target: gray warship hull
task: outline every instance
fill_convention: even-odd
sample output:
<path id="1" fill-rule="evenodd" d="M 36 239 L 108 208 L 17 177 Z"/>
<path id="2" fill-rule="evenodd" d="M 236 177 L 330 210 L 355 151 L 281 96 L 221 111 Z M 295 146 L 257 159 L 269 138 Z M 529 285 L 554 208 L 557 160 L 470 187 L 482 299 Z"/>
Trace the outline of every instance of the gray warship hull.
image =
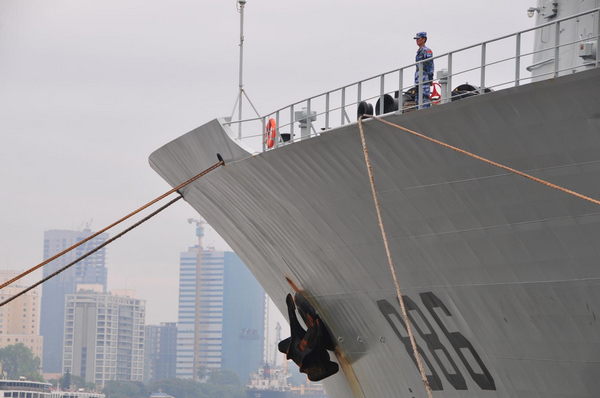
<path id="1" fill-rule="evenodd" d="M 482 162 L 374 120 L 366 120 L 364 128 L 375 181 L 395 268 L 434 397 L 592 397 L 600 390 L 600 206 Z M 285 314 L 285 296 L 294 291 L 288 279 L 309 299 L 331 331 L 341 372 L 323 381 L 330 397 L 427 397 L 409 342 L 380 233 L 357 123 L 349 124 L 274 150 L 252 155 L 233 142 L 224 120 L 215 120 L 165 145 L 150 156 L 151 166 L 173 187 L 216 163 L 218 152 L 227 164 L 181 190 L 187 202 L 207 220 L 241 258 Z M 411 113 L 385 115 L 386 120 L 585 195 L 600 199 L 600 70 L 594 70 L 520 86 Z"/>

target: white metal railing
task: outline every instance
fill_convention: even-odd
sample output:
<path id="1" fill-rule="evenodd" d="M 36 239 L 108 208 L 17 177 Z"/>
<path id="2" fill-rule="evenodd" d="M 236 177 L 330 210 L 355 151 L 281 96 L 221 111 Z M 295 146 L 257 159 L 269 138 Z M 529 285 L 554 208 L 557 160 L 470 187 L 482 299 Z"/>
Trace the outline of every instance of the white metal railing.
<path id="1" fill-rule="evenodd" d="M 430 58 L 434 61 L 438 77 L 435 82 L 440 83 L 440 98 L 434 102 L 440 105 L 461 97 L 453 87 L 458 81 L 460 85 L 466 84 L 476 90 L 465 94 L 473 95 L 530 83 L 533 79 L 538 80 L 555 77 L 566 71 L 579 71 L 592 66 L 599 67 L 600 60 L 600 8 L 558 20 Z M 296 102 L 257 118 L 228 122 L 229 126 L 242 123 L 245 131 L 253 131 L 259 133 L 236 137 L 251 147 L 267 150 L 264 137 L 267 121 L 274 117 L 276 124 L 276 134 L 274 148 L 296 141 L 316 136 L 333 127 L 341 126 L 356 121 L 358 107 L 361 102 L 377 101 L 372 106 L 376 114 L 384 114 L 386 101 L 397 100 L 398 104 L 392 103 L 393 112 L 401 113 L 416 110 L 419 106 L 403 100 L 403 94 L 415 87 L 413 79 L 416 68 L 425 61 L 421 61 L 384 73 Z M 577 65 L 570 64 L 560 70 L 559 58 L 560 51 L 566 47 L 581 44 L 583 40 L 560 42 L 561 24 L 574 21 L 585 15 L 592 15 L 596 20 L 596 35 L 588 37 L 583 41 L 596 44 L 596 55 L 593 61 Z M 521 48 L 524 40 L 530 41 L 533 49 L 533 35 L 537 30 L 552 27 L 555 34 L 553 47 L 535 51 L 522 52 Z M 548 72 L 538 74 L 536 70 L 551 63 L 554 67 Z M 421 89 L 423 84 L 434 83 L 429 81 L 422 81 L 416 86 Z M 534 56 L 543 57 L 541 61 L 533 62 Z M 535 77 L 523 75 L 533 72 Z M 475 82 L 476 86 L 470 86 L 469 81 Z M 301 131 L 298 135 L 295 126 Z"/>

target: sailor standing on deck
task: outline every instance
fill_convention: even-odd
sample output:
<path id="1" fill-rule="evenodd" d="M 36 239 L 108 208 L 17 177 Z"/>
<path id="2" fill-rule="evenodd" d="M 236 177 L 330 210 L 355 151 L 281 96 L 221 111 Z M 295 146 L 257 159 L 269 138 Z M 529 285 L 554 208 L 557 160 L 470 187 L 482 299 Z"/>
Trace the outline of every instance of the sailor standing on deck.
<path id="1" fill-rule="evenodd" d="M 430 87 L 433 82 L 434 68 L 434 64 L 433 60 L 428 60 L 416 65 L 415 77 L 414 81 L 417 86 L 421 81 L 423 85 L 423 92 L 422 96 L 417 94 L 416 102 L 418 106 L 421 102 L 420 97 L 422 97 L 422 104 L 421 108 L 425 108 L 430 106 L 429 98 L 430 96 Z M 416 54 L 415 62 L 417 62 L 432 58 L 433 56 L 432 50 L 425 46 L 427 39 L 427 32 L 418 32 L 414 37 L 419 48 Z M 418 73 L 420 69 L 422 73 Z"/>

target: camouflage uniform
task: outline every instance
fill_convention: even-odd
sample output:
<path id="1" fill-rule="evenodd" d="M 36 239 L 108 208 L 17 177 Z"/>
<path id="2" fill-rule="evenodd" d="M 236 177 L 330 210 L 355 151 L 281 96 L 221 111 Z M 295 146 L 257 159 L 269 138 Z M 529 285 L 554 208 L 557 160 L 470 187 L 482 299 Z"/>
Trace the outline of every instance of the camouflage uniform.
<path id="1" fill-rule="evenodd" d="M 423 108 L 430 106 L 429 100 L 430 94 L 430 85 L 432 84 L 434 73 L 434 64 L 433 59 L 422 63 L 416 67 L 414 83 L 418 86 L 420 80 L 419 75 L 419 68 L 423 69 L 422 70 L 423 92 L 422 99 L 423 97 Z M 425 46 L 418 49 L 415 60 L 417 62 L 433 57 L 432 50 Z M 426 38 L 427 36 L 426 32 L 420 32 L 415 35 L 415 39 L 422 38 Z M 419 95 L 417 95 L 416 101 L 419 105 Z"/>

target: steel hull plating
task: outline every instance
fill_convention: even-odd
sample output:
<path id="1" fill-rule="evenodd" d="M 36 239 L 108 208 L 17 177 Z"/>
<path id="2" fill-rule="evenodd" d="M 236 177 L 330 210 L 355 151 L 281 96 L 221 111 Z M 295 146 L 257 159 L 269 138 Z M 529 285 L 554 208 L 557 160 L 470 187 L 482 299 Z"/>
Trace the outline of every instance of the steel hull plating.
<path id="1" fill-rule="evenodd" d="M 600 206 L 510 173 L 370 119 L 364 126 L 384 221 L 400 286 L 409 306 L 411 319 L 436 397 L 592 397 L 600 390 L 600 266 Z M 426 397 L 426 392 L 411 355 L 380 232 L 356 123 L 329 131 L 319 136 L 251 157 L 227 137 L 227 129 L 217 119 L 164 146 L 150 156 L 151 166 L 173 187 L 215 163 L 219 152 L 227 164 L 182 190 L 186 200 L 216 229 L 248 266 L 284 314 L 290 279 L 310 300 L 338 341 L 337 357 L 344 371 L 324 381 L 330 397 L 362 396 L 369 397 Z M 594 198 L 600 198 L 600 70 L 595 70 L 506 90 L 408 114 L 386 116 L 387 120 Z"/>

